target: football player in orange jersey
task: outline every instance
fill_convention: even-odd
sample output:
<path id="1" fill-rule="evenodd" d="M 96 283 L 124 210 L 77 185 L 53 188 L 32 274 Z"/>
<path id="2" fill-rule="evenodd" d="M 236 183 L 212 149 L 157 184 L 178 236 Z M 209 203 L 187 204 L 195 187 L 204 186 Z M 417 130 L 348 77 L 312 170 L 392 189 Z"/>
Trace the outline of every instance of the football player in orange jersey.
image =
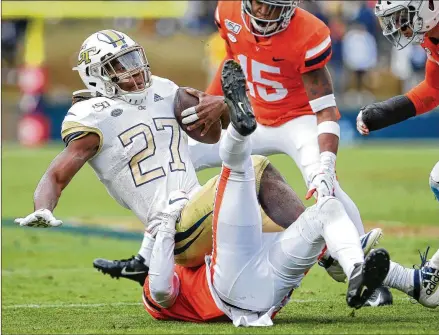
<path id="1" fill-rule="evenodd" d="M 227 61 L 223 71 L 223 85 L 231 121 L 221 141 L 220 153 L 223 163 L 215 198 L 213 222 L 212 253 L 205 258 L 205 263 L 197 268 L 187 268 L 174 265 L 175 227 L 181 212 L 189 200 L 186 193 L 177 191 L 169 195 L 168 205 L 159 218 L 159 227 L 150 233 L 148 249 L 150 255 L 144 260 L 149 267 L 149 275 L 145 279 L 143 289 L 143 299 L 145 310 L 155 319 L 200 322 L 231 320 L 235 326 L 271 326 L 278 311 L 286 305 L 294 289 L 300 286 L 305 274 L 317 260 L 322 247 L 325 243 L 340 263 L 349 280 L 346 297 L 347 305 L 359 309 L 382 282 L 411 295 L 426 307 L 436 308 L 439 304 L 439 291 L 434 279 L 439 277 L 439 249 L 428 263 L 424 256 L 421 269 L 409 269 L 390 261 L 387 251 L 383 249 L 372 250 L 366 258 L 359 242 L 358 233 L 340 201 L 332 196 L 319 196 L 316 204 L 308 208 L 284 231 L 270 237 L 263 236 L 261 219 L 254 180 L 255 174 L 251 158 L 251 134 L 258 128 L 245 91 L 245 77 L 236 61 Z"/>
<path id="2" fill-rule="evenodd" d="M 248 92 L 258 123 L 258 127 L 252 137 L 252 154 L 267 155 L 277 153 L 285 153 L 293 159 L 300 170 L 308 187 L 307 200 L 312 196 L 334 195 L 341 201 L 360 234 L 364 234 L 363 224 L 357 207 L 347 194 L 342 190 L 336 178 L 335 167 L 340 135 L 339 116 L 333 91 L 331 77 L 326 66 L 332 55 L 330 32 L 326 25 L 310 13 L 296 6 L 299 1 L 287 0 L 244 0 L 240 1 L 218 1 L 215 18 L 221 37 L 224 39 L 227 53 L 225 59 L 234 59 L 240 63 L 246 75 Z M 204 132 L 227 111 L 224 101 L 220 81 L 221 65 L 205 94 L 197 94 L 200 100 L 199 105 L 182 112 L 184 124 L 189 124 L 189 130 L 204 126 Z M 196 142 L 190 146 L 192 160 L 196 168 L 220 165 L 219 145 L 206 145 Z"/>
<path id="3" fill-rule="evenodd" d="M 372 104 L 362 108 L 357 118 L 357 129 L 363 135 L 367 135 L 372 131 L 378 130 L 403 121 L 410 118 L 430 111 L 439 105 L 439 1 L 435 0 L 419 1 L 378 1 L 375 12 L 380 22 L 385 37 L 398 49 L 402 49 L 411 43 L 419 44 L 426 50 L 428 58 L 426 65 L 426 71 L 425 80 L 406 94 L 394 97 L 382 102 Z M 430 175 L 430 185 L 435 197 L 439 202 L 439 161 L 433 169 Z"/>

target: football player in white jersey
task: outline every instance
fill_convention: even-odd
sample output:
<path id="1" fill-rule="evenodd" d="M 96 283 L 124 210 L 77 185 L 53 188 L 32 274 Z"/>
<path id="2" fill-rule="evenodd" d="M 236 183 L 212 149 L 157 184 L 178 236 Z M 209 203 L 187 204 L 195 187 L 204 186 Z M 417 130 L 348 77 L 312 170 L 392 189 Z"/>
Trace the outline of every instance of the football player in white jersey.
<path id="1" fill-rule="evenodd" d="M 176 190 L 182 190 L 188 194 L 191 200 L 182 215 L 175 253 L 177 263 L 186 266 L 195 266 L 203 263 L 205 254 L 211 250 L 213 201 L 217 182 L 217 176 L 201 187 L 188 153 L 188 137 L 175 119 L 174 102 L 178 86 L 171 81 L 152 75 L 143 48 L 125 34 L 114 30 L 104 30 L 93 34 L 84 41 L 79 53 L 77 66 L 75 67 L 87 88 L 86 92 L 80 90 L 74 97 L 77 101 L 69 110 L 62 124 L 62 138 L 67 146 L 52 162 L 37 186 L 34 196 L 34 212 L 24 218 L 15 219 L 20 226 L 53 227 L 61 225 L 62 221 L 55 218 L 53 213 L 63 190 L 86 162 L 90 164 L 109 193 L 120 205 L 131 210 L 150 232 L 156 230 L 159 215 L 167 204 L 169 193 Z M 304 210 L 303 204 L 284 180 L 265 157 L 253 157 L 258 176 L 256 180 L 258 191 L 264 189 L 264 196 L 259 197 L 264 223 L 264 231 L 280 231 L 297 218 Z M 147 249 L 149 235 L 146 234 L 137 256 L 126 260 L 112 261 L 97 259 L 93 266 L 115 277 L 123 277 L 135 280 L 139 275 L 148 271 L 143 261 L 150 250 Z"/>
<path id="2" fill-rule="evenodd" d="M 148 270 L 144 262 L 150 252 L 150 233 L 156 231 L 160 216 L 167 203 L 170 192 L 180 189 L 189 195 L 190 200 L 183 211 L 177 228 L 175 258 L 178 264 L 191 267 L 201 265 L 204 261 L 204 255 L 210 253 L 212 245 L 212 222 L 213 202 L 218 176 L 214 177 L 204 185 L 200 187 L 188 151 L 188 137 L 176 121 L 173 102 L 178 88 L 172 81 L 151 75 L 148 62 L 143 49 L 125 34 L 112 30 L 104 30 L 91 35 L 83 44 L 80 51 L 76 68 L 87 88 L 86 92 L 82 91 L 75 95 L 75 99 L 82 100 L 73 104 L 62 123 L 62 137 L 67 147 L 53 161 L 37 186 L 34 197 L 35 212 L 15 221 L 22 226 L 43 227 L 59 226 L 63 223 L 54 217 L 53 213 L 63 190 L 86 162 L 90 164 L 110 194 L 120 205 L 133 211 L 146 228 L 143 242 L 137 255 L 129 259 L 115 261 L 96 258 L 94 265 L 97 269 L 114 277 L 124 277 L 143 284 L 143 279 Z M 269 162 L 267 158 L 254 156 L 253 163 L 256 174 L 255 182 L 262 215 L 264 232 L 279 232 L 293 223 L 304 210 L 303 204 L 283 178 Z M 367 254 L 379 239 L 382 231 L 375 229 L 362 237 L 363 250 Z M 86 93 L 92 96 L 85 98 Z M 342 272 L 341 281 L 345 278 Z"/>

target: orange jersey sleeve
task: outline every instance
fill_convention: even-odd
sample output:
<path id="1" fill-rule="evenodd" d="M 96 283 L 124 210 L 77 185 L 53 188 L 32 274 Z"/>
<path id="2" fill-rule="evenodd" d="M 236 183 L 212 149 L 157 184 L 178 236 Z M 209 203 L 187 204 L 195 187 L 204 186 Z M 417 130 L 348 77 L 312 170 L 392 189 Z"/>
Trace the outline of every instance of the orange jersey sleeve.
<path id="1" fill-rule="evenodd" d="M 426 65 L 426 77 L 424 81 L 414 88 L 407 93 L 407 97 L 412 101 L 416 108 L 416 113 L 417 115 L 425 113 L 432 110 L 438 106 L 439 106 L 439 64 L 434 61 L 429 59 Z"/>
<path id="2" fill-rule="evenodd" d="M 160 320 L 176 320 L 194 322 L 205 322 L 225 318 L 224 313 L 219 309 L 214 301 L 209 289 L 206 276 L 206 266 L 204 265 L 197 268 L 185 268 L 176 264 L 175 271 L 179 278 L 180 282 L 180 286 L 179 293 L 174 304 L 169 308 L 165 309 L 155 303 L 151 296 L 149 288 L 149 278 L 146 279 L 143 290 L 143 301 L 145 310 L 154 318 Z"/>
<path id="3" fill-rule="evenodd" d="M 322 25 L 319 29 L 310 36 L 309 37 L 305 45 L 303 59 L 302 63 L 299 70 L 301 74 L 321 68 L 322 68 L 330 61 L 332 54 L 332 50 L 330 34 L 330 30 L 326 25 Z"/>

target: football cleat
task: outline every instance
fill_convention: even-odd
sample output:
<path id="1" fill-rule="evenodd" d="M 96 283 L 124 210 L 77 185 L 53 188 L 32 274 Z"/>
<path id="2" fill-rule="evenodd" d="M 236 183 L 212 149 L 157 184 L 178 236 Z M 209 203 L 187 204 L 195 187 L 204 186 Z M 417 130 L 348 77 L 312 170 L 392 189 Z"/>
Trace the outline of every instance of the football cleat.
<path id="1" fill-rule="evenodd" d="M 346 282 L 346 276 L 342 268 L 337 261 L 330 256 L 329 251 L 326 251 L 322 257 L 318 262 L 320 266 L 324 267 L 329 275 L 335 280 L 339 282 Z M 365 256 L 367 256 L 374 246 L 378 244 L 379 240 L 382 236 L 382 230 L 379 228 L 375 228 L 360 237 L 360 241 Z"/>
<path id="2" fill-rule="evenodd" d="M 427 262 L 427 257 L 429 249 L 429 246 L 423 256 L 420 252 L 421 262 L 420 269 L 415 269 L 414 274 L 414 288 L 413 292 L 409 292 L 411 296 L 422 305 L 429 308 L 435 308 L 439 306 L 439 264 L 434 264 L 431 260 Z M 439 249 L 438 251 L 435 253 L 439 253 Z"/>
<path id="3" fill-rule="evenodd" d="M 382 306 L 391 305 L 393 304 L 393 296 L 388 287 L 384 286 L 381 286 L 376 289 L 371 296 L 365 303 L 362 307 L 378 307 Z"/>
<path id="4" fill-rule="evenodd" d="M 233 60 L 227 60 L 224 64 L 221 77 L 222 89 L 225 96 L 225 101 L 229 108 L 230 121 L 237 132 L 244 136 L 248 136 L 255 131 L 257 124 L 253 111 L 246 93 L 246 79 L 241 67 L 238 63 Z"/>
<path id="5" fill-rule="evenodd" d="M 109 274 L 113 278 L 125 278 L 139 283 L 142 287 L 148 274 L 149 269 L 144 263 L 143 257 L 139 255 L 130 257 L 129 259 L 115 260 L 109 260 L 98 258 L 93 261 L 93 267 L 104 274 Z"/>
<path id="6" fill-rule="evenodd" d="M 382 283 L 387 275 L 390 267 L 390 257 L 388 253 L 385 249 L 374 249 L 368 255 L 363 263 L 357 263 L 349 279 L 348 289 L 346 299 L 348 306 L 358 309 L 361 308 L 372 295 L 376 289 L 382 285 Z"/>

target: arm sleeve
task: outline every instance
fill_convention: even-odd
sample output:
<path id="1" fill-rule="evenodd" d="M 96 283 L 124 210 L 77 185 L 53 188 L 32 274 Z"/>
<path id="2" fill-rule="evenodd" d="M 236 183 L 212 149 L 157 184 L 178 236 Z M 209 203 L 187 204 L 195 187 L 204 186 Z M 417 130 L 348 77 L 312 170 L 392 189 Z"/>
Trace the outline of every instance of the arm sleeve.
<path id="1" fill-rule="evenodd" d="M 174 259 L 175 233 L 175 221 L 167 223 L 163 222 L 157 234 L 150 261 L 149 274 L 149 287 L 152 299 L 159 305 L 164 308 L 169 308 L 174 304 L 179 292 L 179 279 L 177 275 L 174 271 L 175 265 Z"/>
<path id="2" fill-rule="evenodd" d="M 311 71 L 324 67 L 328 63 L 331 58 L 332 54 L 332 48 L 329 28 L 325 24 L 315 32 L 315 33 L 311 35 L 307 42 L 305 46 L 304 55 L 303 61 L 299 70 L 301 74 Z"/>
<path id="3" fill-rule="evenodd" d="M 431 60 L 428 60 L 426 66 L 426 76 L 425 80 L 408 92 L 406 95 L 413 103 L 416 109 L 416 116 L 427 112 L 439 106 L 439 65 Z"/>

